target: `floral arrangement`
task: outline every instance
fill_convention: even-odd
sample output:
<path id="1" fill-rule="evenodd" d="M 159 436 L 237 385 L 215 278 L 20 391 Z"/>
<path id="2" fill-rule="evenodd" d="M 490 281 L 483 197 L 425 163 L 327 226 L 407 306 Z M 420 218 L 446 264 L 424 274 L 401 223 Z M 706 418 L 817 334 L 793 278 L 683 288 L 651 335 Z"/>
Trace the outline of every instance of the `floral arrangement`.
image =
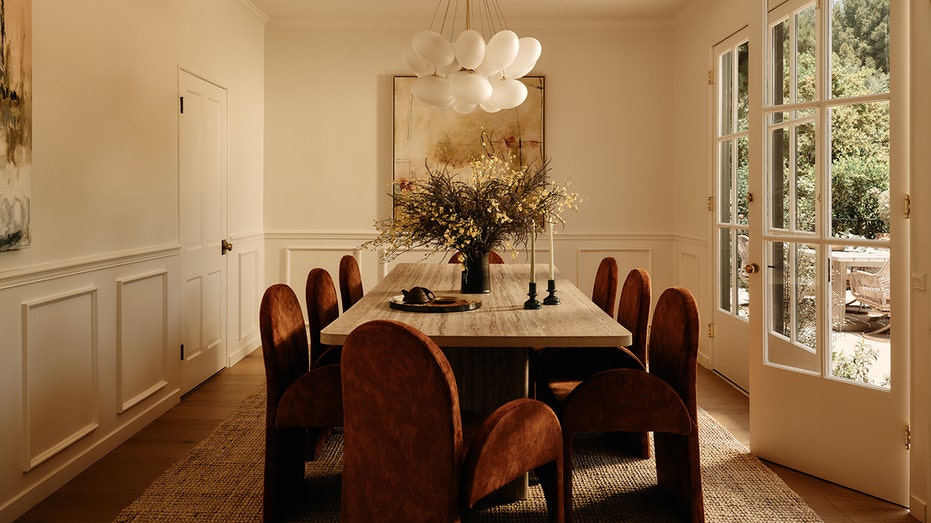
<path id="1" fill-rule="evenodd" d="M 379 233 L 377 238 L 362 245 L 367 248 L 384 247 L 383 256 L 387 262 L 412 249 L 426 247 L 432 248 L 432 253 L 457 250 L 472 259 L 496 248 L 506 248 L 516 257 L 514 245 L 527 244 L 532 230 L 543 231 L 546 223 L 565 224 L 562 213 L 567 209 L 577 210 L 581 197 L 568 189 L 569 182 L 564 187 L 548 179 L 549 161 L 516 169 L 510 166 L 510 154 L 506 157 L 487 151 L 481 157 L 470 161 L 471 176 L 452 174 L 447 166 L 432 170 L 427 166 L 427 178 L 393 181 L 394 217 L 375 221 L 375 226 Z"/>

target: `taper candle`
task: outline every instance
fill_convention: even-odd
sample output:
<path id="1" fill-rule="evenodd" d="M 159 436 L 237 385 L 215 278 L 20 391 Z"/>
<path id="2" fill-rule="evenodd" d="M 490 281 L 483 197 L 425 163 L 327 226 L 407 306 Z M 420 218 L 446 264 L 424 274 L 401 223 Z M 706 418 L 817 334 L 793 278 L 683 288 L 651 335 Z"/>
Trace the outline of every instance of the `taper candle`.
<path id="1" fill-rule="evenodd" d="M 530 261 L 530 282 L 535 284 L 535 226 L 531 232 L 531 238 Z"/>
<path id="2" fill-rule="evenodd" d="M 549 252 L 550 256 L 549 273 L 549 280 L 555 280 L 554 255 L 554 241 L 553 224 L 551 221 L 549 224 Z"/>

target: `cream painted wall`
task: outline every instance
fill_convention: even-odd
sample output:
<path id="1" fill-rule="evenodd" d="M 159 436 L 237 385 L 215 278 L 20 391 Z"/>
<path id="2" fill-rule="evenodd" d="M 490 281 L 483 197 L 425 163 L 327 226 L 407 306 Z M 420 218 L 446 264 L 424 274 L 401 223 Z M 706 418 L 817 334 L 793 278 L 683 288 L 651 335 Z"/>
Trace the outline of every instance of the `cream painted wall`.
<path id="1" fill-rule="evenodd" d="M 325 27 L 271 24 L 266 29 L 266 152 L 265 175 L 266 281 L 290 283 L 302 296 L 303 280 L 311 267 L 323 267 L 335 276 L 340 255 L 356 253 L 366 288 L 375 284 L 390 267 L 380 263 L 374 252 L 355 249 L 374 234 L 371 222 L 390 213 L 389 186 L 392 176 L 392 76 L 407 74 L 400 52 L 419 28 Z M 545 153 L 551 160 L 553 179 L 572 181 L 572 189 L 586 196 L 578 214 L 569 213 L 567 226 L 556 241 L 556 260 L 562 274 L 588 292 L 600 257 L 614 256 L 623 270 L 637 266 L 649 269 L 658 290 L 675 284 L 672 250 L 673 207 L 673 73 L 670 67 L 674 48 L 674 33 L 671 26 L 585 26 L 560 28 L 548 27 L 511 27 L 520 35 L 532 35 L 545 42 L 543 54 L 532 74 L 545 75 Z M 421 255 L 411 254 L 405 261 L 418 261 Z"/>
<path id="2" fill-rule="evenodd" d="M 268 231 L 371 231 L 372 220 L 388 212 L 387 185 L 392 176 L 391 136 L 392 122 L 391 91 L 393 74 L 406 74 L 399 52 L 407 44 L 415 29 L 327 28 L 270 25 L 266 33 L 266 157 L 265 222 Z M 576 29 L 514 28 L 520 34 L 535 35 L 547 44 L 534 74 L 546 75 L 545 152 L 552 160 L 553 178 L 572 181 L 574 189 L 588 197 L 578 215 L 569 215 L 567 233 L 663 233 L 672 230 L 674 214 L 669 190 L 673 183 L 671 146 L 673 78 L 669 65 L 673 50 L 673 31 L 668 28 L 580 28 Z"/>
<path id="3" fill-rule="evenodd" d="M 711 155 L 713 86 L 708 84 L 708 71 L 712 69 L 712 46 L 749 24 L 749 11 L 753 4 L 744 0 L 707 0 L 693 4 L 688 11 L 679 17 L 676 27 L 675 66 L 675 110 L 676 120 L 674 142 L 677 146 L 674 156 L 676 181 L 674 198 L 676 214 L 674 223 L 677 234 L 692 238 L 701 238 L 709 242 L 711 213 L 707 211 L 707 198 L 712 195 L 711 175 L 712 163 Z"/>
<path id="4" fill-rule="evenodd" d="M 229 350 L 235 354 L 257 347 L 257 301 L 262 285 L 264 86 L 264 16 L 243 0 L 168 0 L 129 2 L 122 0 L 84 0 L 80 2 L 33 0 L 34 113 L 33 117 L 32 246 L 24 250 L 0 253 L 0 359 L 0 426 L 5 427 L 0 453 L 0 521 L 12 520 L 178 401 L 179 279 L 178 166 L 178 73 L 181 66 L 227 88 L 229 92 L 229 231 L 237 246 L 227 269 L 231 312 Z M 54 408 L 69 410 L 67 417 Z"/>

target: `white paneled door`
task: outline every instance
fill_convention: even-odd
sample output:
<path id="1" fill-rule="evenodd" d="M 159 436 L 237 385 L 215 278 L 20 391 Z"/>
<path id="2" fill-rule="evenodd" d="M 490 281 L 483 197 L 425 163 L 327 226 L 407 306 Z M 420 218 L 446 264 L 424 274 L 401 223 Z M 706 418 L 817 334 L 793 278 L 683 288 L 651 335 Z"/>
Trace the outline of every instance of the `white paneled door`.
<path id="1" fill-rule="evenodd" d="M 180 377 L 182 393 L 189 391 L 226 366 L 227 356 L 226 324 L 227 320 L 226 254 L 231 247 L 226 239 L 227 229 L 227 93 L 224 89 L 182 70 L 179 74 L 179 200 L 181 251 L 181 361 Z"/>
<path id="2" fill-rule="evenodd" d="M 903 72 L 901 54 L 904 1 L 872 0 L 868 2 L 789 0 L 768 13 L 768 23 L 757 26 L 757 38 L 766 45 L 751 47 L 751 63 L 761 64 L 762 81 L 755 84 L 751 113 L 759 118 L 751 126 L 751 173 L 750 192 L 757 195 L 749 230 L 751 262 L 760 268 L 750 278 L 755 292 L 751 295 L 750 438 L 752 452 L 762 458 L 901 505 L 908 505 L 910 429 L 909 413 L 908 300 L 895 293 L 908 270 L 901 257 L 909 231 L 903 204 L 907 191 L 907 135 L 901 131 L 908 110 L 893 78 Z M 857 45 L 869 33 L 876 44 Z"/>

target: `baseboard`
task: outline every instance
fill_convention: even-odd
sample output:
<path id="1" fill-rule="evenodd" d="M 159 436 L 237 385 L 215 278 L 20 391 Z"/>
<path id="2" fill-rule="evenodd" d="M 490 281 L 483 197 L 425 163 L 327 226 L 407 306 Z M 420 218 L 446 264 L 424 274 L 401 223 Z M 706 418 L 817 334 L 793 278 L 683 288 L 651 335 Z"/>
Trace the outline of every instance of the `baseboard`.
<path id="1" fill-rule="evenodd" d="M 255 350 L 261 347 L 261 343 L 257 335 L 245 340 L 241 347 L 228 355 L 228 359 L 227 363 L 228 367 L 231 367 L 249 355 Z"/>
<path id="2" fill-rule="evenodd" d="M 910 499 L 909 514 L 913 517 L 918 521 L 922 523 L 927 522 L 927 507 L 925 503 L 919 500 L 912 496 Z"/>
<path id="3" fill-rule="evenodd" d="M 89 449 L 62 466 L 34 485 L 7 500 L 0 508 L 0 521 L 14 521 L 26 513 L 45 499 L 158 418 L 180 402 L 180 395 L 177 391 L 153 406 L 133 420 L 124 425 Z"/>

